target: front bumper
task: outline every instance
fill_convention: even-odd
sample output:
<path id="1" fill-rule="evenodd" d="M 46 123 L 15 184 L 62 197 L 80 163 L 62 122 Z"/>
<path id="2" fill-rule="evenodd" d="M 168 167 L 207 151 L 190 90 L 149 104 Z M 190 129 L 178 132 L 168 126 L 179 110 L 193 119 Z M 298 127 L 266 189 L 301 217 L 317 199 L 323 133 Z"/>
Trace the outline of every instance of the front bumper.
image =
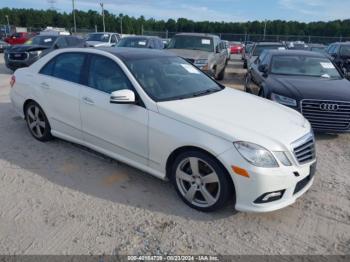
<path id="1" fill-rule="evenodd" d="M 236 199 L 235 209 L 239 211 L 250 212 L 268 212 L 277 210 L 288 206 L 292 204 L 310 188 L 313 183 L 316 165 L 316 160 L 303 165 L 283 166 L 281 165 L 277 168 L 262 168 L 254 166 L 250 164 L 240 156 L 236 149 L 232 148 L 232 149 L 220 155 L 219 160 L 223 163 L 230 174 L 235 187 Z M 273 192 L 281 192 L 282 190 L 283 194 L 281 198 L 274 201 L 263 203 L 256 203 L 258 199 L 267 194 Z M 249 177 L 246 177 L 236 174 L 232 169 L 233 164 L 248 171 Z"/>
<path id="2" fill-rule="evenodd" d="M 7 68 L 12 69 L 16 69 L 30 66 L 32 64 L 37 61 L 40 57 L 38 56 L 34 56 L 36 57 L 29 56 L 27 59 L 23 60 L 13 60 L 9 59 L 7 53 L 5 53 L 5 63 Z"/>

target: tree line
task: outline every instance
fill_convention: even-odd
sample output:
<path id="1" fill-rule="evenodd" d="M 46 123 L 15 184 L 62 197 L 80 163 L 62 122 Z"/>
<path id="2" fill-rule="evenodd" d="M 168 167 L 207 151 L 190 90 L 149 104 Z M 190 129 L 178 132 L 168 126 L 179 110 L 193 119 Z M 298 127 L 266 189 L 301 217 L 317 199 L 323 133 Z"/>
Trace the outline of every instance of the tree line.
<path id="1" fill-rule="evenodd" d="M 265 21 L 237 22 L 217 22 L 205 21 L 197 22 L 184 18 L 163 20 L 147 19 L 143 16 L 137 18 L 121 14 L 117 15 L 105 10 L 105 17 L 106 31 L 120 32 L 121 18 L 123 26 L 123 33 L 132 34 L 141 34 L 142 30 L 149 31 L 189 32 L 225 33 L 240 34 L 262 34 L 265 26 Z M 350 37 L 350 19 L 345 20 L 338 20 L 326 22 L 314 22 L 306 23 L 294 21 L 284 21 L 280 20 L 266 21 L 266 34 L 271 35 L 291 35 L 306 36 L 311 35 L 327 37 Z M 6 15 L 9 15 L 10 24 L 16 26 L 34 28 L 44 28 L 47 26 L 62 27 L 71 30 L 73 26 L 73 18 L 72 13 L 59 12 L 52 10 L 18 9 L 2 8 L 0 11 L 0 24 L 7 24 Z M 102 31 L 102 18 L 101 13 L 93 10 L 86 11 L 76 10 L 76 18 L 77 28 L 82 29 L 90 29 L 94 30 L 96 26 L 99 31 Z"/>

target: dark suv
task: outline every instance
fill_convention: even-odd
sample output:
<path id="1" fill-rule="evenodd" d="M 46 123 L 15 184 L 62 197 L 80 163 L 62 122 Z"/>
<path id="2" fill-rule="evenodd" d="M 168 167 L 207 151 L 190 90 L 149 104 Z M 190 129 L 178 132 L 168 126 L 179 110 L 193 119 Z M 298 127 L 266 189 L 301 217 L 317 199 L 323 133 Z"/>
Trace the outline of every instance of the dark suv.
<path id="1" fill-rule="evenodd" d="M 80 38 L 72 36 L 46 35 L 38 35 L 28 40 L 25 44 L 21 45 L 12 46 L 6 49 L 4 55 L 6 66 L 13 71 L 19 68 L 29 66 L 39 59 L 41 57 L 56 49 L 66 48 L 71 47 L 85 47 L 85 41 Z"/>
<path id="2" fill-rule="evenodd" d="M 326 52 L 329 56 L 332 61 L 342 70 L 347 77 L 348 78 L 350 78 L 350 42 L 343 42 L 339 43 L 334 43 L 329 46 L 326 50 Z"/>

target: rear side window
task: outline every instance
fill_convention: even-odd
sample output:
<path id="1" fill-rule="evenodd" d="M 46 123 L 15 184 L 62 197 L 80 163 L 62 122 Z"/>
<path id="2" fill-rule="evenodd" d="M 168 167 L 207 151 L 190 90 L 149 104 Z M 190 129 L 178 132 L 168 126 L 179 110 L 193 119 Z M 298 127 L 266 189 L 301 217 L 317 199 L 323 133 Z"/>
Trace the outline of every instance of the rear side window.
<path id="1" fill-rule="evenodd" d="M 115 91 L 126 89 L 133 89 L 132 85 L 127 77 L 119 66 L 116 62 L 106 57 L 97 55 L 93 55 L 91 58 L 88 80 L 88 86 L 95 89 L 109 94 Z"/>
<path id="2" fill-rule="evenodd" d="M 65 53 L 59 55 L 54 58 L 49 62 L 40 70 L 40 74 L 48 75 L 64 80 L 76 83 L 80 83 L 81 72 L 84 62 L 85 54 L 81 53 Z"/>

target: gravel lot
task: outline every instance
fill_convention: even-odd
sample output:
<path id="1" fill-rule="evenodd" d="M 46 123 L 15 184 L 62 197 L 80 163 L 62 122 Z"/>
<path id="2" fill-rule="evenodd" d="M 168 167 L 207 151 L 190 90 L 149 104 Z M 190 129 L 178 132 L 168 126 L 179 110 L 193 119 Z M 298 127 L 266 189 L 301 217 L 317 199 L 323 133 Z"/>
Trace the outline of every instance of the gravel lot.
<path id="1" fill-rule="evenodd" d="M 57 139 L 48 143 L 37 142 L 30 135 L 23 120 L 16 116 L 12 110 L 8 94 L 10 72 L 5 69 L 2 53 L 0 59 L 0 219 L 0 254 L 181 254 L 350 254 L 350 134 L 342 135 L 317 135 L 318 170 L 313 188 L 292 206 L 276 212 L 265 214 L 234 213 L 232 206 L 218 213 L 206 214 L 195 211 L 187 207 L 176 195 L 170 184 L 156 179 L 135 169 L 76 145 Z M 224 83 L 238 89 L 242 80 L 244 71 L 240 68 L 240 61 L 238 59 L 230 63 Z"/>

